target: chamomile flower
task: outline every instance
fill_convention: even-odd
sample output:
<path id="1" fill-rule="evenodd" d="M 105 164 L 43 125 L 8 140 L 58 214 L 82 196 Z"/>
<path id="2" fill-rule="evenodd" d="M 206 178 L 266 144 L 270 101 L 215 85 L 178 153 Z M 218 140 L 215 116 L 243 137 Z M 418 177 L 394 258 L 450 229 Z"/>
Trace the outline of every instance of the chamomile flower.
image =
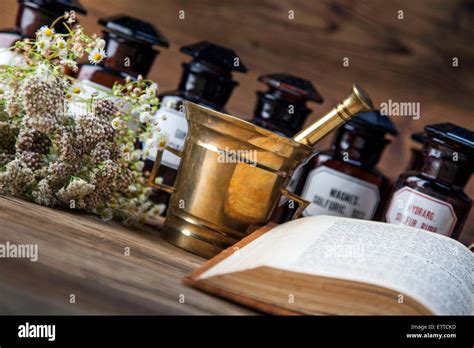
<path id="1" fill-rule="evenodd" d="M 48 41 L 52 39 L 55 33 L 55 32 L 54 28 L 51 28 L 47 26 L 42 26 L 39 30 L 39 35 L 40 39 Z"/>
<path id="2" fill-rule="evenodd" d="M 83 91 L 82 90 L 79 86 L 75 86 L 71 89 L 72 93 L 77 94 L 79 94 Z"/>
<path id="3" fill-rule="evenodd" d="M 59 57 L 64 58 L 66 58 L 67 54 L 68 54 L 67 45 L 66 41 L 62 38 L 58 38 L 55 43 L 56 47 L 57 48 Z"/>
<path id="4" fill-rule="evenodd" d="M 99 63 L 105 58 L 107 57 L 107 56 L 104 50 L 95 48 L 95 49 L 92 50 L 89 55 L 88 58 L 91 64 L 97 65 Z"/>
<path id="5" fill-rule="evenodd" d="M 38 41 L 37 42 L 37 47 L 41 54 L 44 55 L 46 54 L 50 47 L 50 42 L 51 41 L 42 39 Z"/>
<path id="6" fill-rule="evenodd" d="M 121 118 L 117 117 L 115 118 L 111 121 L 111 125 L 113 128 L 114 129 L 118 129 L 122 128 L 123 122 Z"/>

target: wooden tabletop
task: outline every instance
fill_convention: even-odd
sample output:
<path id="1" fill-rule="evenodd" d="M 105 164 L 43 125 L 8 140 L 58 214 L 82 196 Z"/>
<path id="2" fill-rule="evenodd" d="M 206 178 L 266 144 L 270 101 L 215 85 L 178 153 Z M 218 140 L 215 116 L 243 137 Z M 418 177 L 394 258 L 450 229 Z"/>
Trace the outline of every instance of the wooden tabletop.
<path id="1" fill-rule="evenodd" d="M 79 18 L 87 33 L 100 33 L 102 29 L 97 23 L 97 18 L 123 13 L 151 22 L 159 28 L 171 42 L 170 49 L 162 49 L 149 75 L 160 87 L 160 92 L 176 89 L 182 70 L 181 63 L 190 59 L 179 52 L 180 46 L 206 40 L 233 48 L 249 69 L 248 74 L 233 74 L 239 84 L 227 105 L 228 113 L 248 119 L 252 115 L 256 100 L 256 90 L 265 89 L 257 80 L 258 75 L 279 72 L 287 72 L 310 79 L 325 99 L 324 105 L 310 105 L 314 111 L 306 123 L 312 122 L 346 96 L 353 81 L 365 87 L 377 105 L 383 101 L 416 102 L 421 103 L 421 118 L 416 120 L 406 117 L 392 117 L 401 133 L 384 152 L 378 167 L 393 181 L 406 169 L 413 143 L 409 136 L 428 124 L 448 121 L 472 129 L 472 98 L 474 91 L 474 46 L 472 40 L 474 33 L 472 5 L 462 0 L 414 0 L 372 1 L 328 0 L 324 1 L 290 0 L 235 1 L 223 0 L 159 0 L 81 0 L 89 15 Z M 0 197 L 0 242 L 35 243 L 39 245 L 39 262 L 0 258 L 0 313 L 183 313 L 190 314 L 207 313 L 244 314 L 247 310 L 182 286 L 180 279 L 205 261 L 170 245 L 149 230 L 128 229 L 87 216 L 45 208 L 17 199 Z M 16 0 L 1 0 L 0 5 L 0 27 L 14 26 L 17 4 Z M 472 210 L 460 239 L 466 246 L 474 241 L 474 212 Z M 467 195 L 474 196 L 474 183 L 472 179 L 466 188 Z M 317 146 L 322 149 L 328 148 L 329 137 Z M 76 304 L 69 303 L 70 294 L 76 294 Z M 123 255 L 125 247 L 130 247 L 130 256 Z M 342 65 L 345 58 L 350 58 L 349 66 Z M 453 67 L 453 58 L 457 58 L 459 66 Z M 184 293 L 185 305 L 178 302 Z"/>
<path id="2" fill-rule="evenodd" d="M 38 245 L 38 260 L 33 263 L 30 259 L 10 258 L 0 258 L 0 314 L 252 314 L 249 310 L 182 285 L 182 278 L 201 265 L 206 260 L 173 246 L 161 239 L 155 228 L 126 228 L 115 223 L 104 222 L 90 215 L 44 207 L 16 198 L 0 196 L 0 243 Z"/>

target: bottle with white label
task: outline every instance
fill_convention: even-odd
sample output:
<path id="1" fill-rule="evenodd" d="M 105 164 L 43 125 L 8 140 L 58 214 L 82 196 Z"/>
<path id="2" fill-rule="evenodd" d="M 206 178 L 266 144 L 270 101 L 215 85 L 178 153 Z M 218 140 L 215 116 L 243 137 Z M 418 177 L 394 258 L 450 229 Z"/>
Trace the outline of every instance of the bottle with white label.
<path id="1" fill-rule="evenodd" d="M 102 37 L 105 42 L 104 48 L 106 55 L 105 59 L 97 65 L 91 64 L 81 64 L 77 79 L 81 81 L 90 81 L 105 87 L 112 88 L 115 82 L 124 83 L 126 78 L 129 77 L 133 80 L 140 75 L 145 78 L 150 70 L 159 51 L 153 47 L 156 46 L 169 47 L 169 42 L 158 29 L 149 23 L 129 16 L 119 15 L 100 19 L 98 23 L 105 27 Z"/>
<path id="2" fill-rule="evenodd" d="M 86 11 L 77 0 L 51 0 L 47 1 L 41 0 L 20 0 L 18 3 L 18 11 L 17 13 L 15 27 L 10 29 L 4 29 L 0 30 L 0 65 L 10 65 L 14 63 L 17 57 L 15 53 L 7 49 L 14 45 L 16 41 L 28 38 L 35 38 L 36 32 L 43 26 L 49 26 L 59 17 L 63 15 L 65 11 L 74 11 L 77 13 L 86 14 Z M 58 33 L 65 33 L 66 29 L 60 21 L 54 28 Z"/>
<path id="3" fill-rule="evenodd" d="M 218 111 L 224 111 L 224 107 L 230 97 L 233 90 L 238 84 L 232 77 L 232 71 L 244 73 L 248 70 L 233 50 L 204 41 L 194 44 L 181 47 L 180 52 L 194 57 L 190 63 L 183 63 L 183 73 L 177 90 L 160 95 L 160 107 L 154 117 L 159 121 L 160 133 L 166 136 L 168 146 L 182 151 L 187 133 L 187 122 L 185 118 L 183 101 L 187 100 L 202 105 Z M 178 157 L 165 150 L 157 176 L 162 178 L 164 184 L 173 185 L 180 161 Z M 148 158 L 145 162 L 144 172 L 150 172 L 156 157 L 157 150 L 156 146 L 149 146 L 149 153 Z M 160 191 L 154 191 L 150 198 L 153 202 L 167 204 L 170 197 L 168 193 Z"/>
<path id="4" fill-rule="evenodd" d="M 468 130 L 449 123 L 426 125 L 421 160 L 414 170 L 403 173 L 399 178 L 395 186 L 384 216 L 387 223 L 400 224 L 441 234 L 458 239 L 468 215 L 472 205 L 472 201 L 463 191 L 474 169 L 474 133 Z"/>
<path id="5" fill-rule="evenodd" d="M 309 206 L 303 211 L 303 216 L 330 215 L 348 217 L 369 220 L 378 220 L 381 216 L 384 204 L 390 192 L 391 184 L 388 178 L 379 171 L 376 166 L 385 148 L 390 142 L 386 135 L 396 136 L 398 132 L 392 122 L 377 111 L 361 113 L 343 126 L 337 132 L 334 141 L 330 150 L 320 152 L 315 156 L 303 167 L 300 179 L 294 192 L 310 202 Z M 287 203 L 287 220 L 291 217 L 298 204 Z"/>

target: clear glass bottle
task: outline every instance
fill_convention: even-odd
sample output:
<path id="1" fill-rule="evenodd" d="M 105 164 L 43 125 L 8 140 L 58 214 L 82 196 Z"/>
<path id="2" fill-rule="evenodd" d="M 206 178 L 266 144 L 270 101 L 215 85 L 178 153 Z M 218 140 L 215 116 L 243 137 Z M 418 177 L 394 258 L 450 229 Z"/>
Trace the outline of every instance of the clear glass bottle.
<path id="1" fill-rule="evenodd" d="M 106 41 L 105 49 L 107 57 L 99 65 L 89 64 L 85 64 L 81 65 L 77 78 L 81 81 L 88 81 L 106 87 L 111 88 L 115 82 L 124 83 L 126 77 L 129 76 L 134 80 L 140 75 L 146 77 L 153 63 L 155 58 L 159 53 L 153 46 L 169 47 L 169 42 L 160 31 L 151 24 L 129 16 L 118 15 L 107 18 L 99 19 L 99 23 L 107 29 L 103 33 L 102 38 Z"/>
<path id="2" fill-rule="evenodd" d="M 224 107 L 230 97 L 233 90 L 238 84 L 232 77 L 232 71 L 245 73 L 247 69 L 233 50 L 204 41 L 198 43 L 182 47 L 181 52 L 193 57 L 192 62 L 183 63 L 183 73 L 177 90 L 160 94 L 160 107 L 155 117 L 159 121 L 160 133 L 165 135 L 168 139 L 168 146 L 179 150 L 183 148 L 185 138 L 187 134 L 187 122 L 185 118 L 183 101 L 187 100 L 220 111 L 224 111 Z M 179 160 L 177 156 L 165 151 L 158 174 L 165 184 L 172 185 L 176 177 Z M 168 204 L 170 195 L 161 191 L 154 191 L 150 199 L 156 203 Z M 149 172 L 153 166 L 156 154 L 156 147 L 152 147 L 145 162 L 144 171 Z M 164 115 L 167 120 L 162 120 Z"/>
<path id="3" fill-rule="evenodd" d="M 15 27 L 10 29 L 4 29 L 0 30 L 0 65 L 8 65 L 12 63 L 15 58 L 14 52 L 7 50 L 3 50 L 12 46 L 17 41 L 26 38 L 35 38 L 36 32 L 43 26 L 48 26 L 52 24 L 54 20 L 63 15 L 67 11 L 73 11 L 85 15 L 87 12 L 77 0 L 51 0 L 47 1 L 43 0 L 18 0 L 18 10 L 16 18 Z M 60 22 L 55 27 L 56 31 L 62 33 L 66 32 L 66 28 Z"/>
<path id="4" fill-rule="evenodd" d="M 396 136 L 398 132 L 389 118 L 377 112 L 371 112 L 361 113 L 340 128 L 337 132 L 331 149 L 317 153 L 303 168 L 294 192 L 311 203 L 303 212 L 303 216 L 324 215 L 331 215 L 370 220 L 376 220 L 380 218 L 391 188 L 391 181 L 375 167 L 378 162 L 385 148 L 390 142 L 386 135 Z M 297 206 L 293 201 L 287 201 L 286 206 L 286 213 L 280 223 L 289 220 Z"/>
<path id="5" fill-rule="evenodd" d="M 425 132 L 426 136 L 422 151 L 422 158 L 414 170 L 403 173 L 399 178 L 395 186 L 384 215 L 386 223 L 401 224 L 445 235 L 455 239 L 459 237 L 472 205 L 472 201 L 463 190 L 470 178 L 474 167 L 474 133 L 468 130 L 449 123 L 444 123 L 425 126 Z"/>

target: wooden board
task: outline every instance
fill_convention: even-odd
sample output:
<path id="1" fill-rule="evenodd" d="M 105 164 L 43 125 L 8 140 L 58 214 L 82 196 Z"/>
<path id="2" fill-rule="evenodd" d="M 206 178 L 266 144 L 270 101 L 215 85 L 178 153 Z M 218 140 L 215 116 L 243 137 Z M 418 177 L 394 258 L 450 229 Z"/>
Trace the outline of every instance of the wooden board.
<path id="1" fill-rule="evenodd" d="M 194 314 L 252 314 L 250 310 L 210 296 L 183 285 L 182 278 L 203 264 L 206 260 L 177 248 L 162 240 L 153 228 L 125 228 L 115 223 L 106 223 L 94 217 L 82 214 L 43 207 L 20 199 L 0 196 L 0 244 L 38 244 L 38 262 L 33 262 L 28 259 L 0 258 L 0 314 Z M 72 294 L 75 298 L 75 303 L 71 303 Z M 129 256 L 125 255 L 129 249 Z"/>

